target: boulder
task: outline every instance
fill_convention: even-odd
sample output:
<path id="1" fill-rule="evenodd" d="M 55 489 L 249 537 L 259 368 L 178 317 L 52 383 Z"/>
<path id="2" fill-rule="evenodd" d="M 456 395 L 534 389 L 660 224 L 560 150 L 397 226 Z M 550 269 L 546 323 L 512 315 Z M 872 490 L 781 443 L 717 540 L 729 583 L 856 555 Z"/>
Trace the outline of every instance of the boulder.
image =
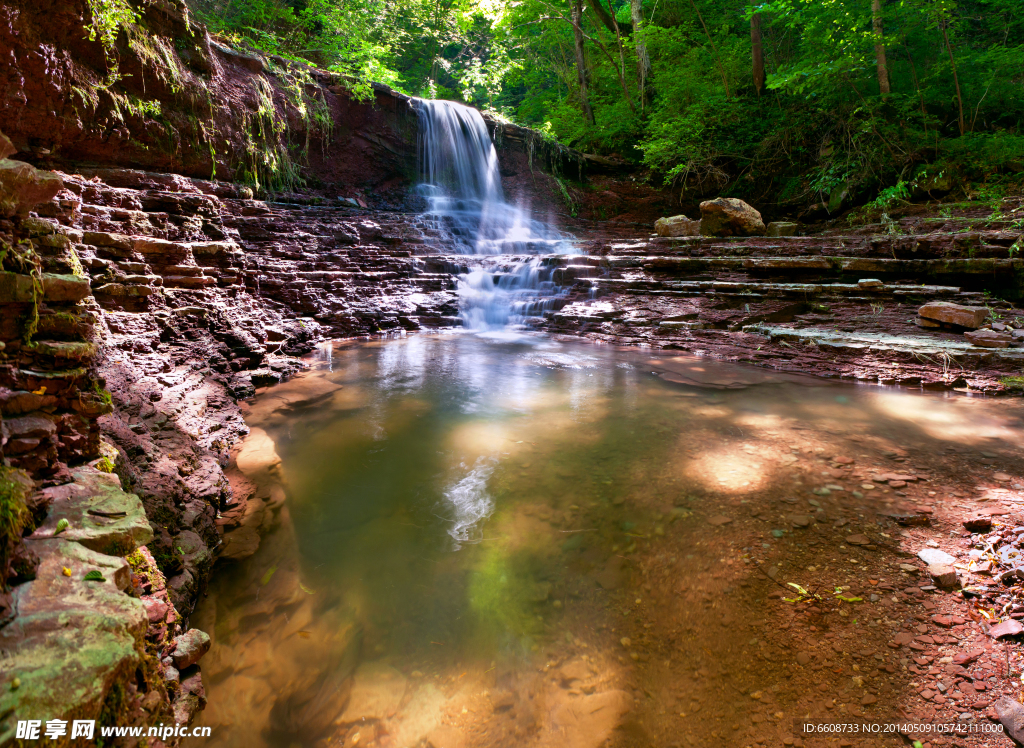
<path id="1" fill-rule="evenodd" d="M 59 177 L 49 172 L 39 170 L 29 164 L 2 158 L 0 162 L 0 216 L 5 217 L 21 216 L 26 217 L 31 209 L 40 203 L 51 200 L 63 187 L 63 183 Z"/>
<path id="2" fill-rule="evenodd" d="M 677 216 L 659 218 L 655 223 L 655 229 L 658 236 L 668 237 L 691 236 L 696 236 L 700 235 L 701 222 L 689 219 L 686 215 L 675 215 Z"/>
<path id="3" fill-rule="evenodd" d="M 976 331 L 969 331 L 964 334 L 965 339 L 973 345 L 989 348 L 1005 348 L 1009 347 L 1013 339 L 1009 334 L 999 332 L 992 330 L 980 330 Z"/>
<path id="4" fill-rule="evenodd" d="M 209 650 L 211 646 L 210 636 L 201 630 L 192 628 L 177 638 L 175 650 L 170 655 L 175 667 L 181 671 L 197 663 Z"/>
<path id="5" fill-rule="evenodd" d="M 774 237 L 795 236 L 800 224 L 794 222 L 778 221 L 768 223 L 766 231 L 768 237 Z"/>
<path id="6" fill-rule="evenodd" d="M 948 302 L 937 301 L 926 304 L 919 308 L 918 313 L 920 317 L 943 323 L 971 329 L 975 329 L 983 325 L 989 314 L 988 309 L 984 307 L 970 307 Z"/>
<path id="7" fill-rule="evenodd" d="M 700 203 L 701 214 L 700 233 L 705 236 L 727 237 L 732 236 L 763 236 L 766 232 L 766 227 L 759 212 L 743 201 L 735 198 L 719 198 Z"/>

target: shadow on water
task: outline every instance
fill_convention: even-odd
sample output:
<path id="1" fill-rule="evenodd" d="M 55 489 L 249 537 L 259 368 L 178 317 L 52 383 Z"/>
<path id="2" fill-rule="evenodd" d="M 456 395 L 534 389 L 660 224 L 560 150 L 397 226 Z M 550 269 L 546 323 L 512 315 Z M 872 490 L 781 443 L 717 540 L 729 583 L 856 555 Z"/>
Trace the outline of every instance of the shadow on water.
<path id="1" fill-rule="evenodd" d="M 213 633 L 214 647 L 203 663 L 210 703 L 201 721 L 215 727 L 208 745 L 535 746 L 690 746 L 780 744 L 804 716 L 894 717 L 908 689 L 906 656 L 886 646 L 910 610 L 896 592 L 910 584 L 896 564 L 903 531 L 885 516 L 956 499 L 978 480 L 971 450 L 1003 450 L 1018 471 L 1021 410 L 992 402 L 837 385 L 694 358 L 655 356 L 523 336 L 497 341 L 466 335 L 412 337 L 336 348 L 330 365 L 261 394 L 248 413 L 252 447 L 238 456 L 249 483 L 224 546 L 228 558 L 191 623 Z M 931 478 L 897 489 L 872 479 L 871 471 L 916 472 Z M 822 593 L 797 604 L 783 603 L 777 591 L 791 582 Z M 843 541 L 862 531 L 878 541 L 866 548 Z"/>

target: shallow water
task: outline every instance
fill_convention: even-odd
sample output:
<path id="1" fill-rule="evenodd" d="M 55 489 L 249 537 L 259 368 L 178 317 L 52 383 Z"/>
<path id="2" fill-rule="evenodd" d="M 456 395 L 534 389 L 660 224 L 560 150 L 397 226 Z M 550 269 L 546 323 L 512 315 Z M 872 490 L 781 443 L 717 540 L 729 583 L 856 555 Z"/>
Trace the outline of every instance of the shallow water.
<path id="1" fill-rule="evenodd" d="M 857 591 L 858 569 L 886 582 L 879 558 L 844 547 L 840 560 L 828 532 L 879 531 L 877 512 L 910 503 L 956 501 L 942 480 L 960 480 L 947 449 L 1011 454 L 1021 436 L 1020 407 L 980 400 L 832 384 L 696 358 L 646 355 L 531 336 L 454 334 L 341 345 L 308 374 L 261 394 L 246 418 L 257 434 L 266 431 L 281 462 L 255 460 L 252 523 L 228 534 L 227 550 L 242 531 L 263 537 L 254 555 L 221 565 L 190 624 L 210 632 L 215 645 L 202 664 L 209 705 L 199 721 L 214 728 L 204 746 L 572 746 L 754 745 L 759 734 L 775 744 L 788 733 L 789 719 L 816 711 L 819 679 L 801 680 L 786 649 L 800 644 L 791 610 L 768 598 L 776 584 L 758 569 L 793 569 L 777 579 L 807 584 L 807 567 Z M 877 647 L 879 668 L 902 666 L 884 647 L 892 612 L 879 610 L 843 634 L 840 619 L 815 627 Z M 932 472 L 932 480 L 898 492 L 866 476 L 872 470 Z M 882 669 L 873 693 L 895 705 L 903 686 Z"/>

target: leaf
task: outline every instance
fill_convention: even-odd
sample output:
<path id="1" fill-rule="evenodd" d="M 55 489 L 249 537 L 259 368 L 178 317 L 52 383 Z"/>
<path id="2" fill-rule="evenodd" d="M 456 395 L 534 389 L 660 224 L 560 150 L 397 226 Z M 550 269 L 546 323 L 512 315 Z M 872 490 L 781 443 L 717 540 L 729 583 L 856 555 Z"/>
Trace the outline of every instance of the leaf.
<path id="1" fill-rule="evenodd" d="M 267 585 L 270 581 L 277 569 L 277 565 L 274 565 L 264 574 L 260 581 L 260 585 L 263 586 Z"/>
<path id="2" fill-rule="evenodd" d="M 308 587 L 304 584 L 300 582 L 300 589 L 307 594 L 312 595 L 316 594 L 316 592 Z"/>
<path id="3" fill-rule="evenodd" d="M 66 566 L 62 568 L 62 574 L 65 576 L 70 577 L 72 573 L 70 568 Z"/>
<path id="4" fill-rule="evenodd" d="M 788 585 L 792 587 L 798 591 L 802 595 L 808 595 L 808 591 L 800 585 L 793 583 L 788 583 Z"/>
<path id="5" fill-rule="evenodd" d="M 44 395 L 47 389 L 45 385 L 41 387 L 37 390 L 32 392 L 33 395 Z"/>
<path id="6" fill-rule="evenodd" d="M 69 521 L 65 518 L 63 518 L 58 521 L 54 534 L 54 536 L 68 529 L 70 525 Z"/>
<path id="7" fill-rule="evenodd" d="M 97 570 L 91 570 L 84 575 L 84 581 L 93 581 L 106 582 L 105 578 L 101 572 Z"/>

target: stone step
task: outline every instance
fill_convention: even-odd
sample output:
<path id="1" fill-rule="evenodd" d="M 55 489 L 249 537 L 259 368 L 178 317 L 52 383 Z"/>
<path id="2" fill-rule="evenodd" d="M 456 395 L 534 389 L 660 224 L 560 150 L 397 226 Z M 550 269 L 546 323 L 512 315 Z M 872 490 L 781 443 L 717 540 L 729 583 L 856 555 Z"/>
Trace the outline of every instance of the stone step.
<path id="1" fill-rule="evenodd" d="M 679 296 L 720 295 L 774 297 L 843 297 L 860 300 L 866 303 L 883 298 L 904 299 L 916 299 L 937 298 L 951 300 L 964 304 L 985 300 L 981 293 L 963 292 L 959 287 L 951 286 L 889 284 L 864 288 L 857 284 L 831 283 L 779 283 L 748 281 L 705 280 L 683 281 L 662 281 L 643 279 L 596 278 L 591 281 L 592 285 L 603 290 L 630 293 L 657 294 Z"/>
<path id="2" fill-rule="evenodd" d="M 843 332 L 832 329 L 808 328 L 788 328 L 759 323 L 742 327 L 743 332 L 764 336 L 775 342 L 781 341 L 800 346 L 810 345 L 825 350 L 832 348 L 838 350 L 872 352 L 894 351 L 935 357 L 949 365 L 977 366 L 979 356 L 983 359 L 994 357 L 1024 366 L 1024 348 L 1012 348 L 998 349 L 976 346 L 965 339 L 945 339 L 936 337 L 859 332 Z"/>

